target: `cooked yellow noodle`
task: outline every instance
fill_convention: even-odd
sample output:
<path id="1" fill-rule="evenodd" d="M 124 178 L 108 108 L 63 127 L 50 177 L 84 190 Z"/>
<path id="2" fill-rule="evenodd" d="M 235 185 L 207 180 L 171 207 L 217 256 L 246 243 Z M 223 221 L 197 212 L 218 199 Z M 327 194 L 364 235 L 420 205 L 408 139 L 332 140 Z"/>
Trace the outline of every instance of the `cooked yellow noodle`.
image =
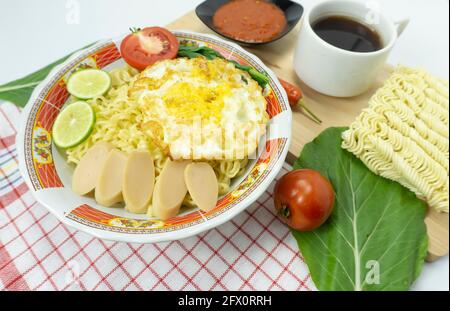
<path id="1" fill-rule="evenodd" d="M 433 76 L 424 71 L 403 67 L 399 67 L 370 101 L 369 108 L 364 110 L 343 135 L 343 147 L 356 155 L 375 173 L 398 182 L 413 191 L 417 196 L 426 200 L 430 206 L 439 211 L 448 213 L 449 209 L 449 135 L 449 96 L 448 83 Z"/>
<path id="2" fill-rule="evenodd" d="M 96 114 L 96 123 L 93 132 L 89 138 L 81 144 L 66 151 L 68 162 L 77 163 L 90 147 L 99 141 L 105 141 L 110 143 L 117 148 L 127 153 L 136 150 L 148 150 L 154 156 L 156 175 L 158 176 L 168 157 L 158 146 L 152 143 L 152 139 L 141 130 L 143 119 L 139 104 L 128 97 L 129 86 L 135 79 L 138 72 L 129 66 L 125 66 L 122 68 L 114 69 L 109 72 L 112 78 L 112 87 L 106 95 L 88 101 L 93 108 Z M 209 162 L 212 166 L 218 179 L 219 189 L 219 194 L 222 195 L 230 191 L 230 184 L 232 179 L 242 174 L 247 165 L 247 159 L 242 160 L 216 161 Z M 188 194 L 184 201 L 184 205 L 190 206 L 194 206 L 191 198 Z"/>

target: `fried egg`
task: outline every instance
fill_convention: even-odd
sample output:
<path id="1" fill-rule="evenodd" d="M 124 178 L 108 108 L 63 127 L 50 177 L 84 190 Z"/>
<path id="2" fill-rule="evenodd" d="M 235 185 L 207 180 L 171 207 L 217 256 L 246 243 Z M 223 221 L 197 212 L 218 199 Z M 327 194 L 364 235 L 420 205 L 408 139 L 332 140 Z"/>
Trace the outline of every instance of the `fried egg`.
<path id="1" fill-rule="evenodd" d="M 130 93 L 140 105 L 143 117 L 142 129 L 174 159 L 243 159 L 255 151 L 261 136 L 265 134 L 265 127 L 269 119 L 266 110 L 266 101 L 264 97 L 262 88 L 245 72 L 236 68 L 233 64 L 225 60 L 219 59 L 210 60 L 201 57 L 192 59 L 182 58 L 161 61 L 141 72 L 131 87 Z"/>

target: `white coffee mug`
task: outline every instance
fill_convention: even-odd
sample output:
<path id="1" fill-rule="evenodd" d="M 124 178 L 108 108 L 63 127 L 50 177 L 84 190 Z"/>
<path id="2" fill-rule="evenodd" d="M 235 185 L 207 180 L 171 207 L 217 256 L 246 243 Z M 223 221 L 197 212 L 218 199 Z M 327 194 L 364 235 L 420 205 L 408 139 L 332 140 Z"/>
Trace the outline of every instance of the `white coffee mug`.
<path id="1" fill-rule="evenodd" d="M 395 23 L 381 13 L 373 11 L 367 4 L 361 1 L 337 0 L 333 0 L 320 3 L 311 8 L 304 16 L 294 57 L 294 69 L 301 80 L 314 90 L 327 95 L 338 97 L 350 97 L 362 94 L 371 86 L 380 70 L 385 63 L 398 37 L 408 25 L 409 19 Z M 345 16 L 361 22 L 369 26 L 379 34 L 384 48 L 376 51 L 364 53 L 348 51 L 334 46 L 321 39 L 313 30 L 314 22 L 329 16 Z"/>

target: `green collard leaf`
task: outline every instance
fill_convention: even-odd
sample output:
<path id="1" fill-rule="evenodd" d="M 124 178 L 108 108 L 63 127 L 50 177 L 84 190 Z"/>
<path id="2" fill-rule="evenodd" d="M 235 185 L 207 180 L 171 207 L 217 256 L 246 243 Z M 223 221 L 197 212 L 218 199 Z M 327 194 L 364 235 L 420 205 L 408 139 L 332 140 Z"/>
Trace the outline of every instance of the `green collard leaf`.
<path id="1" fill-rule="evenodd" d="M 0 99 L 12 102 L 13 103 L 20 107 L 24 107 L 28 101 L 35 87 L 45 79 L 49 73 L 55 66 L 60 64 L 70 57 L 71 54 L 58 60 L 35 72 L 24 77 L 0 86 Z M 89 47 L 89 45 L 81 49 Z"/>
<path id="2" fill-rule="evenodd" d="M 407 290 L 420 274 L 426 256 L 428 240 L 424 220 L 427 206 L 411 192 L 397 183 L 383 178 L 374 174 L 355 156 L 341 148 L 341 135 L 345 128 L 331 128 L 326 130 L 312 142 L 306 145 L 294 168 L 310 168 L 318 171 L 330 180 L 336 193 L 336 201 L 332 216 L 324 225 L 312 232 L 292 232 L 298 243 L 302 254 L 310 270 L 313 281 L 320 290 Z"/>

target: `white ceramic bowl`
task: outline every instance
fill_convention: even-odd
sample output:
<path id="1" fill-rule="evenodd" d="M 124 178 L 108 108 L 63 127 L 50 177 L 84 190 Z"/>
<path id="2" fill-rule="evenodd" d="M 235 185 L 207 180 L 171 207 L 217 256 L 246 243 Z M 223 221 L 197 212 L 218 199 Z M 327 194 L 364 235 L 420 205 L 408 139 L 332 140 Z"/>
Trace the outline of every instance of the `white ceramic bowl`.
<path id="1" fill-rule="evenodd" d="M 241 212 L 259 197 L 271 183 L 281 168 L 286 156 L 290 142 L 292 116 L 287 97 L 276 76 L 256 57 L 235 44 L 226 41 L 215 36 L 184 31 L 174 31 L 180 42 L 185 40 L 209 46 L 221 52 L 225 57 L 253 67 L 260 71 L 266 71 L 270 78 L 267 97 L 270 129 L 268 135 L 262 139 L 257 158 L 250 162 L 244 175 L 233 181 L 231 191 L 219 199 L 216 208 L 207 213 L 196 210 L 190 210 L 164 222 L 156 219 L 149 219 L 144 215 L 130 214 L 123 209 L 103 207 L 97 204 L 93 198 L 78 196 L 71 191 L 71 176 L 74 168 L 67 164 L 62 153 L 52 143 L 50 134 L 53 123 L 59 110 L 69 98 L 65 83 L 72 73 L 80 66 L 89 66 L 109 70 L 124 64 L 119 51 L 120 43 L 124 37 L 101 41 L 86 49 L 77 52 L 62 64 L 53 69 L 46 79 L 36 88 L 23 112 L 18 135 L 16 140 L 21 172 L 28 185 L 38 202 L 42 204 L 63 223 L 102 239 L 139 243 L 146 243 L 182 239 L 215 227 L 229 220 Z"/>

